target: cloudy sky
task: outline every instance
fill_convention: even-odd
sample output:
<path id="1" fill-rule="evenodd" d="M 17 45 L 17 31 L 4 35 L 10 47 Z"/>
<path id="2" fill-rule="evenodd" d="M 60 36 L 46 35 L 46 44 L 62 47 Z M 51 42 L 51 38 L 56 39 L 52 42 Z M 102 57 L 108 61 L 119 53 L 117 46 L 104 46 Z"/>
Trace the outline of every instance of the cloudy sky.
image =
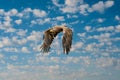
<path id="1" fill-rule="evenodd" d="M 0 80 L 119 80 L 120 78 L 120 8 L 120 0 L 0 0 Z M 61 42 L 62 37 L 62 33 L 57 36 L 53 42 L 51 48 L 50 53 L 46 54 L 41 53 L 39 48 L 43 41 L 43 34 L 44 30 L 48 29 L 56 25 L 66 25 L 73 30 L 73 43 L 71 51 L 68 55 L 63 54 Z"/>

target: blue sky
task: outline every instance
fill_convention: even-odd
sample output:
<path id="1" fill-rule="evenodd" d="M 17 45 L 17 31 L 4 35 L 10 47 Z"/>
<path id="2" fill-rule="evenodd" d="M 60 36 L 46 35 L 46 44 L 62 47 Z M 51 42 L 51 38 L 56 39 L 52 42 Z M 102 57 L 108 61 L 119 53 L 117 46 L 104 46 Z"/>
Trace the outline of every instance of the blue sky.
<path id="1" fill-rule="evenodd" d="M 7 0 L 0 0 L 0 80 L 81 80 L 119 80 L 120 78 L 120 23 L 120 4 L 119 0 L 62 0 Z M 48 29 L 56 25 L 66 25 L 73 30 L 73 42 L 71 52 L 67 55 L 63 54 L 61 42 L 62 38 L 62 32 L 56 37 L 51 46 L 51 51 L 47 54 L 42 54 L 39 48 L 43 41 L 43 32 Z"/>

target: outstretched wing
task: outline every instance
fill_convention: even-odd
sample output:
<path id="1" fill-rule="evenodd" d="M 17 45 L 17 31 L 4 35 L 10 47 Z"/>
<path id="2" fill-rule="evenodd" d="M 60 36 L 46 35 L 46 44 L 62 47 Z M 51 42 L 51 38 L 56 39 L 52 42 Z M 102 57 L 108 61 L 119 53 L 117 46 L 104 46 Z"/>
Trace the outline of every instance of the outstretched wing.
<path id="1" fill-rule="evenodd" d="M 61 32 L 61 30 L 59 28 L 54 30 L 54 28 L 52 28 L 44 32 L 43 41 L 44 39 L 44 41 L 41 47 L 40 47 L 42 52 L 44 53 L 48 53 L 50 49 L 50 45 L 51 45 L 53 40 L 56 36 L 57 34 Z"/>
<path id="2" fill-rule="evenodd" d="M 70 50 L 72 43 L 72 36 L 73 34 L 71 29 L 67 28 L 66 30 L 65 28 L 64 34 L 62 40 L 63 49 L 64 53 L 68 54 Z"/>
<path id="3" fill-rule="evenodd" d="M 41 47 L 40 47 L 42 52 L 48 52 L 50 48 L 50 44 L 52 43 L 53 39 L 50 32 L 50 28 L 49 30 L 45 31 L 43 37 L 44 42 L 43 43 Z"/>

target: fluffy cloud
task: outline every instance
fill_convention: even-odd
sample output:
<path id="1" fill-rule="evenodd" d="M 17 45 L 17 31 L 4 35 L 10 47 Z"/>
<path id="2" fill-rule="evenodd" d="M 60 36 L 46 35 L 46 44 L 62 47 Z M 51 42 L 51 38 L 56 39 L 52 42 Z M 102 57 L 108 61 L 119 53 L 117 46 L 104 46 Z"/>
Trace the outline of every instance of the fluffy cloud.
<path id="1" fill-rule="evenodd" d="M 16 29 L 11 27 L 9 29 L 8 27 L 5 31 L 5 33 L 10 33 L 11 31 L 11 33 L 16 31 Z"/>
<path id="2" fill-rule="evenodd" d="M 100 58 L 96 59 L 97 68 L 98 67 L 102 68 L 106 67 L 110 67 L 114 65 L 114 58 Z M 107 62 L 106 63 L 106 61 L 107 61 Z"/>
<path id="3" fill-rule="evenodd" d="M 57 2 L 60 0 L 52 0 L 53 4 L 57 6 L 62 6 Z"/>
<path id="4" fill-rule="evenodd" d="M 3 37 L 0 42 L 0 47 L 9 46 L 12 44 L 10 39 L 7 37 Z"/>
<path id="5" fill-rule="evenodd" d="M 82 4 L 83 2 L 83 0 L 65 0 L 65 7 L 60 9 L 65 13 L 76 13 L 78 10 L 78 8 L 77 8 L 79 4 Z"/>
<path id="6" fill-rule="evenodd" d="M 11 48 L 7 47 L 2 49 L 6 52 L 16 52 L 14 53 L 18 52 L 18 49 L 17 48 Z"/>
<path id="7" fill-rule="evenodd" d="M 120 31 L 120 25 L 116 25 L 115 28 L 115 32 L 119 33 Z"/>
<path id="8" fill-rule="evenodd" d="M 91 6 L 83 1 L 84 0 L 65 0 L 65 3 L 61 5 L 59 4 L 57 0 L 53 0 L 54 5 L 55 5 L 59 7 L 62 12 L 63 10 L 63 13 L 74 13 L 79 12 L 84 15 L 89 15 L 87 14 L 95 11 L 102 13 L 106 10 L 105 9 L 112 7 L 114 5 L 114 1 L 108 1 L 102 2 L 104 1 L 99 1 L 99 2 L 92 5 Z"/>
<path id="9" fill-rule="evenodd" d="M 36 41 L 42 39 L 42 32 L 37 31 L 39 32 L 33 31 L 32 32 L 27 38 L 27 40 L 32 41 Z"/>
<path id="10" fill-rule="evenodd" d="M 10 16 L 16 16 L 18 12 L 17 9 L 11 9 L 10 11 L 6 12 L 5 11 L 5 15 Z"/>
<path id="11" fill-rule="evenodd" d="M 96 30 L 98 31 L 113 31 L 114 30 L 114 26 L 109 26 L 107 27 L 101 27 Z"/>
<path id="12" fill-rule="evenodd" d="M 30 53 L 30 52 L 27 47 L 22 47 L 21 51 L 24 53 Z"/>
<path id="13" fill-rule="evenodd" d="M 48 14 L 44 11 L 38 9 L 34 9 L 33 12 L 33 14 L 37 17 L 43 17 L 47 15 Z"/>
<path id="14" fill-rule="evenodd" d="M 105 9 L 106 9 L 114 5 L 114 1 L 110 1 L 102 2 L 104 1 L 99 1 L 99 2 L 93 5 L 92 4 L 92 9 L 95 11 L 99 11 L 97 12 L 103 13 Z"/>
<path id="15" fill-rule="evenodd" d="M 114 1 L 111 0 L 110 2 L 110 0 L 105 2 L 105 6 L 106 8 L 110 7 L 114 5 Z"/>
<path id="16" fill-rule="evenodd" d="M 28 31 L 29 30 L 23 30 L 21 29 L 16 32 L 18 34 L 16 35 L 25 36 Z"/>
<path id="17" fill-rule="evenodd" d="M 94 29 L 96 28 L 92 29 L 94 28 L 87 26 L 85 28 L 86 32 L 82 33 L 79 33 L 76 35 L 80 36 L 80 40 L 79 42 L 75 42 L 77 43 L 72 45 L 74 46 L 72 50 L 74 51 L 74 50 L 79 53 L 80 52 L 86 53 L 86 52 L 90 53 L 89 52 L 93 54 L 99 53 L 102 52 L 100 53 L 112 54 L 110 53 L 114 52 L 118 53 L 119 51 L 116 45 L 114 45 L 116 42 L 119 43 L 119 36 L 115 34 L 118 34 L 120 32 L 119 27 L 119 25 L 115 25 L 117 26 L 113 26 L 101 27 Z M 80 46 L 77 47 L 76 45 L 80 42 L 84 43 L 82 45 L 82 47 Z M 92 34 L 93 32 L 97 32 L 97 34 Z M 116 37 L 112 37 L 115 35 L 116 35 Z M 102 54 L 101 54 L 101 55 L 105 56 Z M 115 47 L 112 47 L 113 46 Z M 106 48 L 103 48 L 104 47 Z"/>
<path id="18" fill-rule="evenodd" d="M 3 18 L 4 20 L 2 25 L 4 29 L 7 27 L 11 27 L 13 25 L 11 24 L 12 18 L 9 17 L 11 16 L 4 16 Z"/>
<path id="19" fill-rule="evenodd" d="M 77 52 L 77 50 L 78 50 L 85 44 L 83 42 L 79 42 L 75 43 L 72 47 L 71 51 L 75 52 L 73 51 Z"/>
<path id="20" fill-rule="evenodd" d="M 16 44 L 17 47 L 18 43 L 20 45 L 22 45 L 26 43 L 27 41 L 28 40 L 24 38 L 20 39 L 16 36 L 13 36 L 12 39 L 11 39 L 14 44 Z"/>
<path id="21" fill-rule="evenodd" d="M 0 9 L 0 15 L 3 15 L 4 13 L 4 9 Z"/>
<path id="22" fill-rule="evenodd" d="M 59 16 L 55 18 L 59 21 L 64 21 L 65 20 L 63 16 Z"/>
<path id="23" fill-rule="evenodd" d="M 120 18 L 117 14 L 115 17 L 115 21 L 116 20 L 120 22 Z"/>
<path id="24" fill-rule="evenodd" d="M 14 61 L 18 59 L 18 56 L 13 55 L 9 57 L 11 58 L 10 59 Z"/>
<path id="25" fill-rule="evenodd" d="M 70 7 L 66 6 L 65 8 L 61 8 L 61 10 L 65 13 L 76 13 L 77 12 L 77 8 L 75 7 Z"/>
<path id="26" fill-rule="evenodd" d="M 4 55 L 0 53 L 0 59 L 4 58 Z"/>
<path id="27" fill-rule="evenodd" d="M 102 12 L 100 13 L 104 12 L 105 7 L 104 6 L 104 2 L 103 1 L 99 1 L 99 2 L 93 5 L 92 4 L 92 9 L 95 11 Z"/>
<path id="28" fill-rule="evenodd" d="M 76 6 L 83 3 L 83 0 L 65 0 L 65 4 L 68 6 Z"/>
<path id="29" fill-rule="evenodd" d="M 15 20 L 15 23 L 19 25 L 20 23 L 21 25 L 22 21 L 20 18 L 19 20 Z"/>
<path id="30" fill-rule="evenodd" d="M 93 77 L 98 76 L 96 77 L 101 77 L 101 75 L 105 75 L 103 74 L 107 71 L 106 75 L 107 77 L 110 76 L 109 73 L 113 74 L 115 74 L 111 71 L 116 69 L 119 70 L 118 68 L 120 65 L 120 61 L 119 59 L 111 58 L 106 58 L 102 57 L 102 58 L 93 59 L 89 57 L 82 56 L 80 57 L 68 57 L 62 58 L 58 57 L 54 57 L 48 58 L 50 57 L 45 57 L 41 56 L 40 63 L 42 64 L 42 61 L 44 64 L 42 65 L 37 64 L 37 66 L 31 65 L 33 64 L 27 65 L 19 65 L 7 64 L 6 68 L 5 69 L 1 74 L 0 72 L 0 78 L 6 80 L 9 78 L 9 80 L 14 80 L 19 79 L 17 80 L 26 79 L 32 79 L 37 80 L 42 79 L 46 79 L 48 78 L 54 80 L 59 79 L 57 80 L 64 79 L 68 80 L 81 79 L 79 78 L 83 79 L 90 78 L 89 76 Z M 18 57 L 14 56 L 9 57 L 14 60 L 18 59 Z M 70 63 L 72 63 L 76 66 L 74 68 L 70 66 Z M 94 68 L 94 70 L 89 70 L 85 69 L 88 67 L 92 69 Z M 54 61 L 58 63 L 53 65 L 53 64 Z M 63 65 L 64 64 L 66 64 L 61 66 L 61 61 Z M 52 64 L 48 66 L 47 64 Z M 70 77 L 66 76 L 69 75 L 70 75 Z M 45 77 L 48 76 L 47 78 Z M 111 69 L 112 67 L 112 70 Z M 89 77 L 86 77 L 87 76 Z"/>
<path id="31" fill-rule="evenodd" d="M 91 27 L 92 26 L 85 26 L 85 29 L 86 31 L 90 31 Z"/>
<path id="32" fill-rule="evenodd" d="M 96 20 L 100 23 L 104 22 L 105 19 L 101 18 L 99 18 Z"/>
<path id="33" fill-rule="evenodd" d="M 90 9 L 88 4 L 84 4 L 80 5 L 79 9 L 80 7 L 80 13 L 86 15 L 87 15 L 87 12 L 88 10 L 90 13 Z M 86 11 L 86 10 L 87 10 L 87 11 Z"/>

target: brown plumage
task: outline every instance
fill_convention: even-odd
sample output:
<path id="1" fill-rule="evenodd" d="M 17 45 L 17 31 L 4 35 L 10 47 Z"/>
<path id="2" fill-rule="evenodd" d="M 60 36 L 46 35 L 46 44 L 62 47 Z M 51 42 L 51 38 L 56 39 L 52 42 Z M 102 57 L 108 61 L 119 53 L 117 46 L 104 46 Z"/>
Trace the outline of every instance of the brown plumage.
<path id="1" fill-rule="evenodd" d="M 49 52 L 50 48 L 50 44 L 51 45 L 53 40 L 57 35 L 58 33 L 63 32 L 64 34 L 62 40 L 63 52 L 67 54 L 69 53 L 72 43 L 72 30 L 65 26 L 56 26 L 52 28 L 45 31 L 44 34 L 43 39 L 44 41 L 40 48 L 42 48 L 40 49 L 44 52 L 42 53 L 46 53 Z"/>

